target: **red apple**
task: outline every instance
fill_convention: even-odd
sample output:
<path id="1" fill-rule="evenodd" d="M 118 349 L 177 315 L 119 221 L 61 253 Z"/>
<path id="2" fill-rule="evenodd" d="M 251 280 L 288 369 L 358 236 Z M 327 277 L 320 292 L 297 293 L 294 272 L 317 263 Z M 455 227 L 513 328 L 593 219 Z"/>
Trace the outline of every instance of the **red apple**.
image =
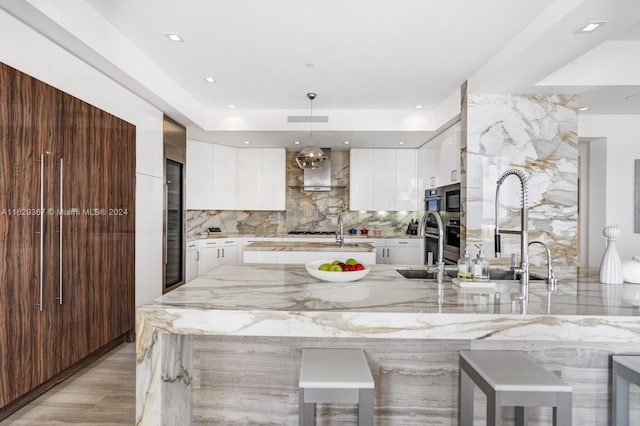
<path id="1" fill-rule="evenodd" d="M 354 265 L 356 271 L 364 270 L 365 269 L 364 265 L 361 264 L 361 263 L 357 263 L 359 264 Z"/>

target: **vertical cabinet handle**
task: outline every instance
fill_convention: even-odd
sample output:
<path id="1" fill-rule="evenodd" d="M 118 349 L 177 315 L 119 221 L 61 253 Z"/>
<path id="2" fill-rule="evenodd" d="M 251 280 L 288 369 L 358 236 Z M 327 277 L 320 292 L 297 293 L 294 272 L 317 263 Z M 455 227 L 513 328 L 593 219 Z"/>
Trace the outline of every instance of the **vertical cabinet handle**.
<path id="1" fill-rule="evenodd" d="M 224 258 L 224 248 L 222 248 L 222 258 Z"/>
<path id="2" fill-rule="evenodd" d="M 60 170 L 60 197 L 59 201 L 60 205 L 59 216 L 59 295 L 57 299 L 59 300 L 59 304 L 62 305 L 63 303 L 63 215 L 63 158 L 60 158 L 60 164 L 59 162 Z"/>
<path id="3" fill-rule="evenodd" d="M 220 250 L 218 247 L 217 252 L 217 258 L 220 258 Z"/>
<path id="4" fill-rule="evenodd" d="M 39 266 L 40 270 L 39 281 L 39 301 L 37 305 L 39 307 L 39 311 L 43 311 L 43 280 L 44 260 L 43 256 L 44 244 L 44 185 L 44 154 L 41 154 L 39 159 L 40 165 L 40 231 L 38 232 L 40 235 L 40 253 Z"/>
<path id="5" fill-rule="evenodd" d="M 199 261 L 200 260 L 199 251 L 196 251 L 196 261 Z"/>

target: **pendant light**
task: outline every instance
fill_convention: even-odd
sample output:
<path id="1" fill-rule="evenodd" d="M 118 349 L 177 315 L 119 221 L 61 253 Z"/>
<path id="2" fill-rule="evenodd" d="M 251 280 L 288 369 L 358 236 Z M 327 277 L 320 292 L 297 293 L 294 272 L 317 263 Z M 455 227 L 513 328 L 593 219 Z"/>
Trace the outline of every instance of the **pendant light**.
<path id="1" fill-rule="evenodd" d="M 317 95 L 311 92 L 306 94 L 307 97 L 310 101 L 310 141 L 311 145 L 304 148 L 296 155 L 296 162 L 299 167 L 303 169 L 317 169 L 323 167 L 327 158 L 324 152 L 319 147 L 312 146 L 313 142 L 313 101 Z"/>

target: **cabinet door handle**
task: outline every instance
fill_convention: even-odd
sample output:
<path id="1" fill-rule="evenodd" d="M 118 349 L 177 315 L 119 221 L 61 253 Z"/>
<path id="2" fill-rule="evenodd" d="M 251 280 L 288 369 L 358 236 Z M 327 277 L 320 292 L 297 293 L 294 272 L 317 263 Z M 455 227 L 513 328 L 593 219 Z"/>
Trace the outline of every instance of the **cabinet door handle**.
<path id="1" fill-rule="evenodd" d="M 60 205 L 59 218 L 59 296 L 56 298 L 59 300 L 59 304 L 62 305 L 63 303 L 63 158 L 60 158 L 60 164 L 59 162 L 60 170 L 60 197 L 59 201 Z"/>
<path id="2" fill-rule="evenodd" d="M 390 257 L 390 250 L 391 249 L 387 248 L 387 257 Z"/>
<path id="3" fill-rule="evenodd" d="M 43 234 L 44 226 L 44 154 L 41 154 L 39 159 L 40 165 L 40 229 L 38 233 L 40 234 L 40 253 L 39 266 L 40 270 L 39 283 L 39 301 L 36 305 L 39 306 L 39 311 L 43 311 L 43 275 L 44 265 L 43 261 L 44 239 L 44 232 Z"/>
<path id="4" fill-rule="evenodd" d="M 218 247 L 217 252 L 217 258 L 220 258 L 220 250 Z"/>
<path id="5" fill-rule="evenodd" d="M 220 249 L 222 250 L 222 257 L 223 259 L 225 254 L 224 253 L 224 248 Z"/>
<path id="6" fill-rule="evenodd" d="M 196 261 L 199 261 L 200 260 L 199 251 L 196 251 Z"/>
<path id="7" fill-rule="evenodd" d="M 384 259 L 385 255 L 385 248 L 382 248 L 382 256 Z"/>
<path id="8" fill-rule="evenodd" d="M 404 244 L 405 245 L 409 243 L 405 241 L 404 241 L 399 241 L 398 244 Z"/>

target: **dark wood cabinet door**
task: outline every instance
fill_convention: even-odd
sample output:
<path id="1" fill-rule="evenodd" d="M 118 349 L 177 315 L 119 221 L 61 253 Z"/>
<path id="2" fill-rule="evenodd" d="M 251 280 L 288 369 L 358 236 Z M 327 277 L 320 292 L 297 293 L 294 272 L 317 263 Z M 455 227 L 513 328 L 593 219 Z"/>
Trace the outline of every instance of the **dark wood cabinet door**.
<path id="1" fill-rule="evenodd" d="M 65 96 L 64 104 L 65 118 L 62 156 L 64 163 L 63 193 L 64 197 L 63 210 L 71 213 L 63 217 L 62 263 L 64 300 L 62 307 L 62 357 L 64 365 L 71 365 L 134 327 L 134 221 L 135 169 L 135 128 L 112 115 L 70 96 Z"/>
<path id="2" fill-rule="evenodd" d="M 40 213 L 44 174 L 44 155 L 41 150 L 42 130 L 41 124 L 46 122 L 44 84 L 0 63 L 0 381 L 0 406 L 12 401 L 46 379 L 45 363 L 43 346 L 48 343 L 46 309 L 46 299 L 41 264 L 44 254 L 41 250 L 41 235 L 44 239 L 44 224 Z"/>

